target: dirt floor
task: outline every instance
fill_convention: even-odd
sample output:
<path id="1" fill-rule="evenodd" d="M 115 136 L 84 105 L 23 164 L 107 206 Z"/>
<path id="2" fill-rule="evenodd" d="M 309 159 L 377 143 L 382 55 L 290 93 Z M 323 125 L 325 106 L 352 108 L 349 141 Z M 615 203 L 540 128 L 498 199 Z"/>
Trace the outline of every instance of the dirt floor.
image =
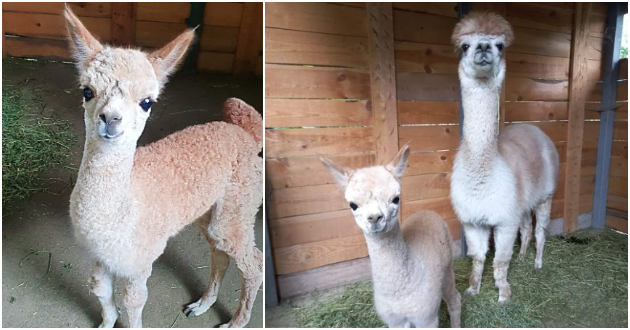
<path id="1" fill-rule="evenodd" d="M 97 299 L 89 294 L 87 280 L 91 266 L 80 246 L 75 243 L 68 213 L 69 198 L 72 187 L 67 184 L 76 180 L 76 170 L 54 170 L 46 175 L 59 179 L 49 189 L 60 194 L 38 193 L 30 201 L 2 218 L 2 327 L 95 327 L 101 322 L 100 307 Z M 170 241 L 165 252 L 154 264 L 153 272 L 148 282 L 149 296 L 143 315 L 144 327 L 213 327 L 229 321 L 239 302 L 241 281 L 234 264 L 229 267 L 217 301 L 209 311 L 199 317 L 187 318 L 182 312 L 186 304 L 196 301 L 206 289 L 210 273 L 209 246 L 196 227 L 188 227 Z M 222 102 L 229 97 L 238 97 L 262 111 L 262 78 L 246 78 L 204 73 L 181 73 L 173 77 L 164 90 L 139 141 L 139 145 L 144 145 L 190 125 L 221 119 Z M 84 138 L 83 110 L 81 106 L 82 92 L 78 87 L 75 67 L 65 63 L 3 59 L 3 84 L 23 89 L 26 96 L 31 95 L 39 106 L 32 111 L 47 116 L 53 115 L 70 122 L 71 129 L 78 139 L 71 152 L 71 162 L 76 169 L 80 164 Z M 263 327 L 263 294 L 261 286 L 255 302 L 249 327 Z M 256 224 L 256 245 L 262 249 L 262 216 L 260 212 Z M 121 287 L 117 284 L 115 294 L 118 307 L 122 304 Z M 116 326 L 127 326 L 126 316 L 123 312 Z M 45 251 L 34 255 L 31 251 Z"/>

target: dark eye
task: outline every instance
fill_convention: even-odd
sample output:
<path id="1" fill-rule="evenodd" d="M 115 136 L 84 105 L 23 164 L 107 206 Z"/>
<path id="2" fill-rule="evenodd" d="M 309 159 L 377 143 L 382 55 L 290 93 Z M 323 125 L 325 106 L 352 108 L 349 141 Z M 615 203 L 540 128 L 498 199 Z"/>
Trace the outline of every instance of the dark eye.
<path id="1" fill-rule="evenodd" d="M 139 105 L 141 106 L 144 111 L 148 111 L 151 107 L 153 103 L 153 101 L 149 98 L 145 98 Z"/>
<path id="2" fill-rule="evenodd" d="M 467 44 L 463 44 L 461 47 L 463 51 L 467 51 L 469 49 L 469 45 Z"/>
<path id="3" fill-rule="evenodd" d="M 392 203 L 397 204 L 399 203 L 399 196 L 396 196 L 392 201 Z"/>
<path id="4" fill-rule="evenodd" d="M 92 98 L 93 100 L 94 95 L 93 91 L 88 87 L 85 87 L 83 90 L 83 95 L 86 102 L 89 102 Z"/>
<path id="5" fill-rule="evenodd" d="M 504 47 L 504 45 L 502 44 L 497 44 L 496 46 L 499 51 L 502 51 Z"/>
<path id="6" fill-rule="evenodd" d="M 357 209 L 358 207 L 355 203 L 351 202 L 350 202 L 349 206 L 350 204 L 350 206 L 353 211 Z"/>

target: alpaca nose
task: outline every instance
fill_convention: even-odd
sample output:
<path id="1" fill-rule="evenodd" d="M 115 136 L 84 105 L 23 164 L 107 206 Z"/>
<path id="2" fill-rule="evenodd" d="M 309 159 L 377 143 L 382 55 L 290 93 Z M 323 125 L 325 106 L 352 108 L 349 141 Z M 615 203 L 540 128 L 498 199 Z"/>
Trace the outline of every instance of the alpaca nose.
<path id="1" fill-rule="evenodd" d="M 383 214 L 379 212 L 380 213 L 373 214 L 369 216 L 368 217 L 368 222 L 373 223 L 375 223 L 379 221 L 383 218 Z"/>
<path id="2" fill-rule="evenodd" d="M 482 40 L 484 41 L 480 41 L 477 45 L 477 50 L 483 51 L 484 52 L 490 50 L 490 48 L 491 46 L 489 41 Z"/>
<path id="3" fill-rule="evenodd" d="M 104 112 L 99 114 L 99 119 L 100 117 L 101 121 L 107 125 L 114 124 L 119 122 L 123 119 L 120 113 L 116 111 L 106 113 Z"/>

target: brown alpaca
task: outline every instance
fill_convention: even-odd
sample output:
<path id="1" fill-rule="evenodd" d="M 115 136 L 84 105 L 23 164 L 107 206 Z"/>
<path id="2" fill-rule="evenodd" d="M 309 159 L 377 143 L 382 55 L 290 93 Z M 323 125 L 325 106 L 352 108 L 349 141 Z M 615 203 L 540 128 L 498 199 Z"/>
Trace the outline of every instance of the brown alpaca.
<path id="1" fill-rule="evenodd" d="M 83 158 L 70 202 L 70 214 L 77 238 L 84 245 L 95 265 L 90 284 L 91 291 L 101 302 L 103 320 L 99 327 L 113 327 L 118 317 L 113 295 L 113 278 L 118 277 L 124 280 L 124 304 L 132 327 L 142 327 L 141 315 L 148 295 L 146 283 L 152 271 L 152 263 L 163 253 L 168 239 L 193 222 L 199 227 L 210 244 L 212 269 L 209 287 L 200 299 L 186 308 L 187 316 L 197 316 L 208 310 L 217 299 L 218 289 L 230 260 L 234 260 L 243 279 L 240 304 L 231 321 L 221 327 L 242 327 L 248 323 L 253 303 L 263 277 L 262 252 L 255 247 L 253 226 L 256 213 L 262 201 L 262 161 L 258 154 L 262 146 L 262 118 L 252 107 L 237 99 L 230 99 L 224 103 L 224 122 L 215 122 L 186 128 L 152 144 L 136 149 L 136 145 L 155 102 L 168 77 L 182 60 L 195 35 L 193 30 L 186 31 L 162 49 L 149 53 L 131 49 L 110 47 L 97 41 L 67 7 L 65 12 L 70 42 L 79 71 L 80 82 L 84 95 L 86 134 Z"/>

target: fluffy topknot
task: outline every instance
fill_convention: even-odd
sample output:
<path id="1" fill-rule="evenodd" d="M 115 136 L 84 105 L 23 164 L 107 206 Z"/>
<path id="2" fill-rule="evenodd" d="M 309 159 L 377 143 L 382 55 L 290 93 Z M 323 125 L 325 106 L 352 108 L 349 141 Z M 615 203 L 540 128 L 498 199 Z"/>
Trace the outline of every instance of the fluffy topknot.
<path id="1" fill-rule="evenodd" d="M 465 35 L 469 35 L 477 33 L 496 36 L 505 35 L 505 47 L 510 46 L 514 40 L 514 34 L 510 23 L 498 14 L 491 12 L 471 12 L 458 23 L 455 27 L 452 36 L 452 41 L 455 46 L 459 47 L 461 43 L 461 37 Z"/>

